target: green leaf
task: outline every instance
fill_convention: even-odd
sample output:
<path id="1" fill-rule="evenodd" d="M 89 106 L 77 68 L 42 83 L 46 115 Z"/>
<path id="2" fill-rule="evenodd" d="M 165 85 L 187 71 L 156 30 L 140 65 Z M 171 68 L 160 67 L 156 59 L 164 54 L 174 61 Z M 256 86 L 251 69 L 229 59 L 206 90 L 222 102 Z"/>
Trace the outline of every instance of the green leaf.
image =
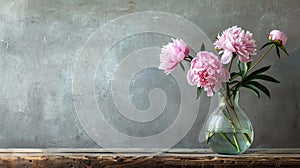
<path id="1" fill-rule="evenodd" d="M 251 68 L 251 63 L 253 62 L 250 61 L 246 63 L 249 70 L 250 66 Z"/>
<path id="2" fill-rule="evenodd" d="M 202 87 L 197 87 L 197 98 L 196 98 L 197 100 L 200 96 L 203 89 Z"/>
<path id="3" fill-rule="evenodd" d="M 260 49 L 260 50 L 269 45 L 274 44 L 274 42 L 268 42 L 264 44 Z"/>
<path id="4" fill-rule="evenodd" d="M 234 81 L 230 81 L 229 84 L 229 85 L 233 85 L 234 84 L 239 83 L 239 81 L 235 80 Z"/>
<path id="5" fill-rule="evenodd" d="M 205 51 L 205 47 L 204 43 L 202 43 L 200 51 Z"/>
<path id="6" fill-rule="evenodd" d="M 283 52 L 287 54 L 288 57 L 289 55 L 285 47 L 281 45 L 281 46 L 278 47 L 283 51 L 285 51 Z"/>
<path id="7" fill-rule="evenodd" d="M 185 71 L 184 64 L 183 66 L 182 62 L 179 62 L 180 66 L 183 70 L 184 71 Z"/>
<path id="8" fill-rule="evenodd" d="M 264 67 L 263 67 L 259 69 L 256 70 L 247 76 L 243 81 L 245 83 L 246 83 L 252 80 L 255 76 L 264 72 L 268 70 L 271 66 L 266 66 Z"/>
<path id="9" fill-rule="evenodd" d="M 230 81 L 232 81 L 239 76 L 242 76 L 241 73 L 232 72 L 230 75 Z"/>
<path id="10" fill-rule="evenodd" d="M 277 83 L 281 83 L 279 81 L 268 75 L 267 75 L 259 74 L 261 75 L 257 75 L 252 79 L 259 79 L 267 81 Z"/>
<path id="11" fill-rule="evenodd" d="M 263 67 L 259 69 L 256 70 L 249 75 L 254 74 L 259 74 L 265 72 L 270 69 L 271 66 L 266 66 L 264 67 Z"/>
<path id="12" fill-rule="evenodd" d="M 231 89 L 233 93 L 233 95 L 235 95 L 241 85 L 241 83 L 239 82 L 237 83 L 233 86 L 232 85 Z"/>
<path id="13" fill-rule="evenodd" d="M 280 55 L 279 48 L 276 44 L 276 52 L 279 58 L 280 58 Z"/>
<path id="14" fill-rule="evenodd" d="M 253 93 L 259 98 L 260 98 L 260 94 L 257 88 L 258 87 L 253 86 L 255 85 L 249 84 L 245 84 L 247 85 L 241 85 L 244 87 L 252 91 L 252 93 Z"/>
<path id="15" fill-rule="evenodd" d="M 185 58 L 184 56 L 184 60 L 190 62 L 192 61 L 193 57 L 189 55 L 188 54 Z"/>
<path id="16" fill-rule="evenodd" d="M 252 81 L 248 83 L 251 84 L 258 88 L 260 90 L 270 98 L 270 93 L 268 89 L 263 85 L 255 81 Z"/>
<path id="17" fill-rule="evenodd" d="M 230 85 L 235 84 L 240 82 L 236 80 L 232 81 L 229 82 Z"/>

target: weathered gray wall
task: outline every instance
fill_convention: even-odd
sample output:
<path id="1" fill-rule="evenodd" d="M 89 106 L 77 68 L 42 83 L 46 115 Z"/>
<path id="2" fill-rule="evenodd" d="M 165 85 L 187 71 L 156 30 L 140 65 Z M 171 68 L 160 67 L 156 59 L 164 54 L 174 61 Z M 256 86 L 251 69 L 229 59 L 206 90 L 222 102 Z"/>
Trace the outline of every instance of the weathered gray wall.
<path id="1" fill-rule="evenodd" d="M 83 128 L 76 111 L 75 105 L 77 100 L 85 96 L 72 92 L 72 85 L 77 84 L 83 87 L 92 87 L 100 110 L 104 113 L 109 123 L 122 133 L 135 137 L 145 137 L 157 134 L 170 126 L 177 116 L 180 105 L 180 90 L 173 77 L 165 77 L 161 72 L 154 68 L 148 68 L 134 75 L 129 88 L 132 102 L 138 109 L 146 110 L 150 105 L 147 94 L 154 88 L 160 88 L 165 91 L 165 95 L 168 101 L 165 112 L 153 121 L 147 123 L 128 120 L 113 106 L 112 97 L 109 91 L 112 78 L 117 71 L 114 65 L 136 50 L 148 47 L 159 47 L 168 42 L 171 36 L 163 34 L 147 33 L 132 35 L 123 39 L 114 45 L 100 62 L 100 59 L 95 72 L 94 85 L 90 86 L 82 81 L 78 84 L 74 77 L 79 72 L 87 70 L 92 62 L 80 62 L 82 55 L 81 51 L 86 49 L 86 44 L 95 37 L 95 33 L 101 26 L 120 17 L 137 12 L 150 11 L 161 11 L 180 16 L 191 21 L 201 29 L 213 42 L 217 33 L 230 26 L 237 25 L 251 31 L 258 44 L 264 43 L 270 30 L 275 29 L 280 29 L 287 33 L 288 39 L 287 48 L 291 57 L 283 57 L 279 60 L 276 56 L 268 57 L 262 65 L 273 65 L 269 73 L 277 77 L 282 83 L 268 85 L 271 91 L 272 99 L 263 96 L 259 101 L 254 95 L 243 92 L 241 100 L 245 110 L 252 121 L 255 131 L 255 140 L 252 147 L 300 147 L 300 65 L 300 21 L 300 2 L 296 0 L 214 0 L 191 0 L 187 1 L 177 0 L 155 0 L 151 1 L 137 0 L 124 1 L 112 0 L 106 1 L 64 0 L 0 0 L 0 148 L 19 147 L 36 147 L 40 148 L 61 147 L 100 147 L 98 142 L 89 134 L 108 131 L 99 129 L 88 132 L 91 128 Z M 187 134 L 175 147 L 185 147 L 189 148 L 206 147 L 206 145 L 197 141 L 210 102 L 208 98 L 202 97 L 200 104 L 200 110 L 191 130 Z M 106 138 L 113 142 L 115 138 L 106 132 Z M 100 37 L 96 37 L 100 45 L 104 44 Z M 173 137 L 167 136 L 161 142 Z M 118 32 L 110 32 L 112 37 Z M 120 27 L 120 32 L 127 30 Z M 183 33 L 186 27 L 181 26 Z M 124 141 L 124 145 L 130 142 Z"/>

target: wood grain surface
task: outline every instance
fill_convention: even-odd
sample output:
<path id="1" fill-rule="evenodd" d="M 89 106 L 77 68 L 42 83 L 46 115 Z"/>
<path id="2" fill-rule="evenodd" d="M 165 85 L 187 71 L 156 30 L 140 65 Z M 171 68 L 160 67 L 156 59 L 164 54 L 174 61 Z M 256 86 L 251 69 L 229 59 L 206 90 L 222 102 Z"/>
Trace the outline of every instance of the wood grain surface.
<path id="1" fill-rule="evenodd" d="M 70 167 L 79 168 L 93 168 L 91 167 L 107 168 L 130 167 L 128 168 L 151 167 L 175 168 L 190 167 L 220 168 L 227 167 L 233 168 L 238 167 L 283 167 L 296 168 L 300 167 L 300 149 L 264 149 L 250 150 L 245 154 L 233 156 L 231 155 L 219 155 L 211 153 L 209 150 L 200 150 L 178 149 L 165 152 L 157 150 L 157 152 L 154 150 L 129 150 L 124 149 L 119 151 L 119 154 L 115 149 L 113 153 L 108 150 L 98 149 L 50 149 L 46 150 L 30 149 L 0 149 L 0 167 L 16 168 L 20 168 L 24 167 L 29 168 L 42 168 L 46 167 L 53 168 L 66 168 Z"/>

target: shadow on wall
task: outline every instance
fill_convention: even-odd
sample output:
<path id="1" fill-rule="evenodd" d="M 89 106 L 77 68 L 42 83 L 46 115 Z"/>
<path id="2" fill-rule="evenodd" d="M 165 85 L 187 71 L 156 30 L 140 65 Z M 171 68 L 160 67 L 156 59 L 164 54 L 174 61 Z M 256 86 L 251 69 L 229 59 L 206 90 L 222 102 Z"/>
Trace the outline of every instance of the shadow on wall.
<path id="1" fill-rule="evenodd" d="M 259 101 L 258 106 L 249 108 L 250 109 L 258 109 L 250 115 L 253 120 L 254 127 L 255 131 L 255 139 L 254 143 L 252 147 L 264 148 L 268 148 L 270 147 L 274 148 L 289 147 L 300 147 L 300 135 L 298 130 L 300 129 L 300 68 L 299 64 L 300 60 L 300 48 L 294 51 L 296 52 L 290 53 L 289 57 L 282 56 L 281 59 L 277 59 L 274 63 L 269 73 L 276 77 L 281 83 L 279 84 L 270 84 L 269 86 L 271 94 L 271 100 L 266 97 L 262 97 Z"/>

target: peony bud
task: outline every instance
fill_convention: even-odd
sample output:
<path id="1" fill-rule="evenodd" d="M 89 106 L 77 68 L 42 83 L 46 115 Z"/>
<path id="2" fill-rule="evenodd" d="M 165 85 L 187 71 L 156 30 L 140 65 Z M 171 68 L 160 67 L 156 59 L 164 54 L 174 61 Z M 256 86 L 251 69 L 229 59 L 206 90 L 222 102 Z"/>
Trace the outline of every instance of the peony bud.
<path id="1" fill-rule="evenodd" d="M 270 31 L 269 40 L 275 42 L 277 44 L 284 46 L 286 44 L 287 38 L 286 36 L 282 31 L 278 30 L 273 30 L 271 32 Z"/>

